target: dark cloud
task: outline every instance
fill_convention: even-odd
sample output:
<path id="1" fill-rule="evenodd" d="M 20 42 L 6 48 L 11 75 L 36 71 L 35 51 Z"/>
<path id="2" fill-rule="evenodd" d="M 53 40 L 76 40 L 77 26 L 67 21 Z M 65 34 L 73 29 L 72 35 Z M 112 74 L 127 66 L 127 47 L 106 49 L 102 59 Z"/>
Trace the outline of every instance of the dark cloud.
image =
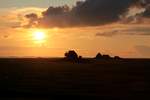
<path id="1" fill-rule="evenodd" d="M 26 24 L 26 27 L 30 27 L 36 25 L 37 25 L 38 21 L 38 15 L 34 13 L 29 14 L 24 16 L 29 19 L 29 22 L 27 26 Z"/>
<path id="2" fill-rule="evenodd" d="M 119 16 L 125 12 L 126 12 L 127 8 L 136 2 L 138 0 L 121 0 L 123 1 L 119 0 L 86 0 L 86 1 L 78 6 L 78 4 L 74 9 L 73 7 L 73 11 L 74 11 L 76 16 L 82 20 L 83 24 L 88 25 L 88 24 L 91 25 L 95 25 L 111 23 L 119 20 L 120 18 Z"/>
<path id="3" fill-rule="evenodd" d="M 150 10 L 147 10 L 144 14 L 145 17 L 150 17 Z"/>
<path id="4" fill-rule="evenodd" d="M 123 13 L 127 12 L 128 8 L 133 5 L 137 5 L 142 4 L 140 5 L 144 7 L 146 6 L 147 8 L 147 2 L 149 1 L 143 0 L 88 0 L 84 1 L 80 1 L 75 4 L 77 5 L 72 8 L 67 7 L 69 6 L 53 7 L 49 7 L 46 11 L 42 12 L 43 16 L 39 18 L 38 18 L 36 14 L 29 14 L 25 17 L 29 19 L 29 25 L 27 26 L 31 26 L 35 25 L 41 27 L 71 27 L 90 26 L 95 26 L 110 23 L 116 22 L 116 21 L 120 20 L 120 15 L 125 14 Z M 147 14 L 146 12 L 145 15 Z M 149 10 L 148 11 L 149 13 Z"/>
<path id="5" fill-rule="evenodd" d="M 150 0 L 143 0 L 145 5 L 145 12 L 143 14 L 144 17 L 150 17 Z"/>
<path id="6" fill-rule="evenodd" d="M 148 7 L 147 5 L 147 8 L 145 12 L 144 13 L 145 18 L 146 17 L 150 17 L 150 3 Z"/>

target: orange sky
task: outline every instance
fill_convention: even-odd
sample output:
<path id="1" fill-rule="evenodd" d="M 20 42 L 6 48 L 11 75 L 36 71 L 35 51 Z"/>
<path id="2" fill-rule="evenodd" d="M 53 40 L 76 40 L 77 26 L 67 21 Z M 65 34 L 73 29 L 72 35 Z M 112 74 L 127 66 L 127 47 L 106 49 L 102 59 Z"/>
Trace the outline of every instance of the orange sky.
<path id="1" fill-rule="evenodd" d="M 147 18 L 143 19 L 141 24 L 137 23 L 131 23 L 125 24 L 121 21 L 118 21 L 114 23 L 103 25 L 94 26 L 78 27 L 69 27 L 63 28 L 55 27 L 49 28 L 27 27 L 29 28 L 21 27 L 27 24 L 29 20 L 23 16 L 27 14 L 32 13 L 32 12 L 38 14 L 36 15 L 41 16 L 41 12 L 47 9 L 46 7 L 35 6 L 31 6 L 19 7 L 15 6 L 17 7 L 6 7 L 0 9 L 0 56 L 3 57 L 8 57 L 12 56 L 23 57 L 29 56 L 40 57 L 62 57 L 67 50 L 73 49 L 77 51 L 79 55 L 85 56 L 88 57 L 93 57 L 99 52 L 112 55 L 112 56 L 117 55 L 121 56 L 122 57 L 141 57 L 146 58 L 150 57 L 150 22 L 149 18 Z M 37 31 L 42 31 L 46 36 L 43 42 L 39 42 L 38 40 L 35 40 L 33 34 Z M 129 13 L 133 14 L 134 10 Z"/>

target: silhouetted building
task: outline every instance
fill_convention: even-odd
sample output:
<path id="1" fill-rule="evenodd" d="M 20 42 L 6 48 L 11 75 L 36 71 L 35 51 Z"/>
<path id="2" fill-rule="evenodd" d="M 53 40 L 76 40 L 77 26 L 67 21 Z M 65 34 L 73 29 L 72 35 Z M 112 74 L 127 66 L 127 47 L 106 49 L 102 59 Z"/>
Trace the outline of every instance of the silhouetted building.
<path id="1" fill-rule="evenodd" d="M 110 59 L 112 58 L 108 55 L 103 55 L 103 57 L 102 55 L 103 59 Z"/>
<path id="2" fill-rule="evenodd" d="M 95 59 L 100 60 L 104 60 L 113 59 L 108 55 L 103 55 L 100 53 L 98 53 L 95 58 Z"/>
<path id="3" fill-rule="evenodd" d="M 95 58 L 96 59 L 103 59 L 103 56 L 99 53 L 98 53 Z"/>
<path id="4" fill-rule="evenodd" d="M 121 59 L 119 56 L 115 56 L 114 59 L 118 60 Z"/>

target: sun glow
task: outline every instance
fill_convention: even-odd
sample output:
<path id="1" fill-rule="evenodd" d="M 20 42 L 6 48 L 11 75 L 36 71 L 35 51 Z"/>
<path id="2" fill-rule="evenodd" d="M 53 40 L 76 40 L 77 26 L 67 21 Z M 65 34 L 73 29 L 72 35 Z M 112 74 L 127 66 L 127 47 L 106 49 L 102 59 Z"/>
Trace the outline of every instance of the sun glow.
<path id="1" fill-rule="evenodd" d="M 46 38 L 46 33 L 43 31 L 36 31 L 33 33 L 33 37 L 35 41 L 44 41 Z"/>

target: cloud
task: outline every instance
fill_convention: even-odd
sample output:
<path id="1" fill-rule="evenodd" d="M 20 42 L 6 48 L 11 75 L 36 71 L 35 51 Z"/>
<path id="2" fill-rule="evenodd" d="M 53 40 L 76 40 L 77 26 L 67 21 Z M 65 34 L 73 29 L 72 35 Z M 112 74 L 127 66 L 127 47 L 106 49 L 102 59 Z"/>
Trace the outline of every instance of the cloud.
<path id="1" fill-rule="evenodd" d="M 119 31 L 117 30 L 112 30 L 114 31 L 106 32 L 100 32 L 96 33 L 96 36 L 102 36 L 107 37 L 111 37 L 119 34 Z"/>
<path id="2" fill-rule="evenodd" d="M 147 1 L 149 4 L 149 1 L 147 0 L 86 0 L 84 1 L 78 1 L 74 7 L 70 8 L 66 5 L 64 6 L 54 7 L 50 7 L 45 11 L 42 12 L 42 17 L 38 17 L 38 19 L 35 14 L 31 13 L 32 14 L 27 14 L 26 17 L 29 21 L 28 26 L 45 27 L 72 27 L 91 26 L 95 26 L 112 23 L 115 22 L 120 21 L 120 16 L 127 16 L 126 14 L 131 14 L 132 16 L 132 17 L 138 14 L 144 13 L 144 16 L 148 15 L 146 13 L 147 11 L 150 12 L 147 9 Z M 136 10 L 130 9 L 133 5 L 140 9 L 136 9 L 137 12 L 132 12 Z M 32 16 L 34 15 L 34 17 Z M 125 17 L 121 17 L 123 18 Z M 141 10 L 142 9 L 144 10 Z"/>
<path id="3" fill-rule="evenodd" d="M 117 29 L 113 28 L 113 29 L 101 32 L 96 33 L 96 36 L 113 37 L 111 36 L 122 35 L 133 35 L 131 36 L 136 35 L 138 35 L 143 36 L 141 35 L 146 36 L 150 36 L 150 27 L 148 26 L 141 26 L 143 27 L 139 26 L 130 25 L 128 26 L 124 26 L 124 28 L 120 28 L 119 30 L 119 28 Z"/>
<path id="4" fill-rule="evenodd" d="M 25 16 L 29 13 L 33 13 L 38 16 L 41 16 L 41 12 L 46 9 L 44 8 L 29 7 L 25 7 L 23 8 L 4 8 L 0 9 L 0 28 L 9 28 L 7 27 L 11 28 L 10 27 L 14 28 L 18 28 L 19 27 L 20 29 L 20 26 L 24 26 L 28 24 L 29 22 L 30 21 L 23 17 Z M 30 19 L 34 20 L 35 19 L 36 21 L 35 17 L 33 18 L 30 17 Z M 31 24 L 33 24 L 32 22 Z"/>
<path id="5" fill-rule="evenodd" d="M 147 8 L 145 12 L 144 13 L 145 18 L 146 17 L 150 17 L 150 3 L 148 7 L 147 5 Z"/>
<path id="6" fill-rule="evenodd" d="M 142 45 L 138 45 L 136 46 L 135 47 L 135 48 L 139 54 L 145 57 L 146 57 L 150 58 L 150 46 Z"/>
<path id="7" fill-rule="evenodd" d="M 29 19 L 30 19 L 28 25 L 25 26 L 27 27 L 31 27 L 32 24 L 32 26 L 37 24 L 38 16 L 37 14 L 33 13 L 30 14 L 24 16 Z"/>

